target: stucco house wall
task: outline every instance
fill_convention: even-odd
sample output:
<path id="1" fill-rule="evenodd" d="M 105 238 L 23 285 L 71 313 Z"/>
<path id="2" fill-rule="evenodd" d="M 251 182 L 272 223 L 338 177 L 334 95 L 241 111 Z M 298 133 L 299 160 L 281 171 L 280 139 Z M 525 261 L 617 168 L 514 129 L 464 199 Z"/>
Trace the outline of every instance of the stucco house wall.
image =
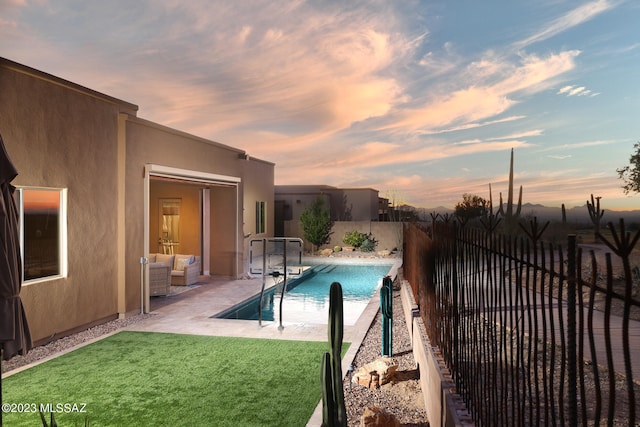
<path id="1" fill-rule="evenodd" d="M 151 165 L 182 169 L 204 174 L 233 177 L 235 181 L 221 185 L 192 187 L 180 197 L 189 198 L 191 204 L 205 193 L 214 201 L 206 214 L 210 221 L 209 235 L 211 256 L 207 263 L 212 274 L 238 276 L 243 273 L 244 239 L 243 223 L 254 219 L 243 217 L 256 200 L 273 200 L 273 164 L 255 159 L 248 161 L 245 151 L 178 131 L 137 117 L 137 106 L 0 57 L 0 130 L 7 150 L 19 173 L 13 184 L 19 187 L 42 187 L 66 189 L 68 196 L 67 212 L 68 272 L 66 276 L 24 284 L 21 294 L 34 340 L 38 344 L 53 336 L 62 335 L 141 310 L 140 258 L 157 251 L 157 246 L 150 245 L 152 221 L 151 207 L 160 196 L 147 189 L 145 175 Z M 269 233 L 272 229 L 273 212 L 268 215 Z M 190 242 L 184 250 L 198 252 Z M 167 194 L 176 194 L 176 189 L 169 189 Z M 157 190 L 152 177 L 150 187 Z"/>
<path id="2" fill-rule="evenodd" d="M 402 244 L 403 240 L 402 231 L 402 222 L 362 221 L 337 221 L 333 223 L 332 232 L 328 243 L 321 245 L 318 249 L 332 249 L 336 246 L 346 246 L 343 241 L 344 237 L 347 232 L 358 231 L 365 234 L 371 234 L 377 243 L 375 249 L 376 252 L 383 251 L 394 251 L 402 250 Z M 304 234 L 301 222 L 297 220 L 285 221 L 284 227 L 285 231 L 284 236 L 287 237 L 303 238 Z M 309 253 L 315 248 L 310 243 L 305 241 L 304 246 L 304 250 Z"/>
<path id="3" fill-rule="evenodd" d="M 274 237 L 275 233 L 274 224 L 275 213 L 274 194 L 274 164 L 258 159 L 247 157 L 244 162 L 245 171 L 243 175 L 244 179 L 242 184 L 244 201 L 244 211 L 242 228 L 243 240 L 243 249 L 242 272 L 248 273 L 249 242 L 253 239 L 259 239 L 263 238 Z M 262 202 L 265 202 L 266 229 L 264 233 L 257 233 L 256 226 L 256 202 Z"/>
<path id="4" fill-rule="evenodd" d="M 379 217 L 378 213 L 379 199 L 377 190 L 366 188 L 359 188 L 355 189 L 342 189 L 341 191 L 344 196 L 345 203 L 347 204 L 346 209 L 349 213 L 350 219 L 345 218 L 344 220 L 363 221 L 378 221 Z"/>
<path id="5" fill-rule="evenodd" d="M 113 208 L 116 204 L 117 114 L 124 111 L 135 115 L 136 106 L 105 96 L 26 67 L 0 59 L 0 129 L 8 152 L 19 174 L 12 184 L 25 187 L 52 187 L 68 189 L 68 277 L 27 284 L 23 288 L 21 293 L 34 339 L 39 340 L 80 326 L 116 317 L 116 284 L 117 273 L 113 260 L 117 258 L 116 235 L 117 221 Z"/>
<path id="6" fill-rule="evenodd" d="M 325 205 L 330 211 L 331 219 L 335 221 L 378 221 L 378 191 L 370 188 L 340 188 L 324 185 L 276 185 L 275 190 L 275 200 L 281 204 L 283 209 L 283 221 L 299 219 L 302 212 L 319 197 L 324 197 Z"/>

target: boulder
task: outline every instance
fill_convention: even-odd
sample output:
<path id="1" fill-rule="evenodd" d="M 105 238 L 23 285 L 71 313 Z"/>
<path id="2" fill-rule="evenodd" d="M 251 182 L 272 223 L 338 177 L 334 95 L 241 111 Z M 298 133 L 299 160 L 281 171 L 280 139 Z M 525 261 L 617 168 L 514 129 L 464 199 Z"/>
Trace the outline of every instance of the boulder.
<path id="1" fill-rule="evenodd" d="M 352 378 L 352 382 L 372 389 L 376 389 L 385 384 L 391 382 L 398 366 L 390 357 L 383 357 L 367 364 L 359 368 Z"/>
<path id="2" fill-rule="evenodd" d="M 372 389 L 376 389 L 380 388 L 380 382 L 378 373 L 375 370 L 367 373 L 358 371 L 351 381 L 363 386 Z"/>
<path id="3" fill-rule="evenodd" d="M 400 427 L 400 423 L 394 415 L 374 406 L 369 406 L 371 407 L 366 408 L 361 418 L 360 423 L 360 427 Z"/>

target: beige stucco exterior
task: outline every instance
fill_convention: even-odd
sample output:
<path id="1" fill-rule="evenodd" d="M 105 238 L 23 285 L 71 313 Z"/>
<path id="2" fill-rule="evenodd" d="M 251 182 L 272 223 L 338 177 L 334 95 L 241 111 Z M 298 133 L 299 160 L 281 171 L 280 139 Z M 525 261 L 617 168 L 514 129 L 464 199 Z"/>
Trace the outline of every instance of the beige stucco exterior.
<path id="1" fill-rule="evenodd" d="M 335 221 L 379 221 L 379 198 L 377 190 L 369 188 L 338 188 L 326 185 L 277 185 L 275 189 L 275 200 L 281 205 L 283 221 L 300 219 L 301 213 L 319 197 L 323 198 L 326 206 L 330 211 L 331 219 Z"/>
<path id="2" fill-rule="evenodd" d="M 304 245 L 304 251 L 309 252 L 315 249 L 332 249 L 336 246 L 346 246 L 343 240 L 346 233 L 356 231 L 372 236 L 376 241 L 375 251 L 397 251 L 402 250 L 402 222 L 375 221 L 334 221 L 328 242 L 316 248 L 307 241 Z M 300 220 L 291 220 L 284 223 L 284 236 L 304 239 L 304 233 Z"/>
<path id="3" fill-rule="evenodd" d="M 268 226 L 264 237 L 273 236 L 273 164 L 249 157 L 244 151 L 178 131 L 137 117 L 137 106 L 5 59 L 0 58 L 0 130 L 8 152 L 19 173 L 13 184 L 18 187 L 41 187 L 67 189 L 68 264 L 66 276 L 24 284 L 21 294 L 34 340 L 39 343 L 53 335 L 62 335 L 87 326 L 141 311 L 141 258 L 158 251 L 158 198 L 181 199 L 181 241 L 177 253 L 193 253 L 203 256 L 203 272 L 238 278 L 244 271 L 247 237 L 255 223 L 255 201 L 266 201 Z"/>

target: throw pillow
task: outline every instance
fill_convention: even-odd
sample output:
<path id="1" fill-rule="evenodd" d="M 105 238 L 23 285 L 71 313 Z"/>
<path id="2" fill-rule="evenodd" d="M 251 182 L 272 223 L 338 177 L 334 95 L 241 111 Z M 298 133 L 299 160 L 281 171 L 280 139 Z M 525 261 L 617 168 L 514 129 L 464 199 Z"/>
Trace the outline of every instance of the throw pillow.
<path id="1" fill-rule="evenodd" d="M 181 271 L 183 271 L 184 270 L 186 266 L 190 264 L 189 259 L 187 256 L 186 258 L 182 258 L 176 259 L 176 270 Z"/>

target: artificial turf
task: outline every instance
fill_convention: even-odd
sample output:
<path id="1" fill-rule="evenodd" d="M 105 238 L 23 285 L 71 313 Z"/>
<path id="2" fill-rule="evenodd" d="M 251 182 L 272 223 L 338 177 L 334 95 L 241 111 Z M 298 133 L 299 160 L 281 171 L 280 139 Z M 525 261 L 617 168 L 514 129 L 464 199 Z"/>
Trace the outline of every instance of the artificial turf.
<path id="1" fill-rule="evenodd" d="M 320 400 L 320 365 L 323 352 L 328 350 L 327 342 L 311 342 L 202 336 L 124 331 L 4 379 L 2 384 L 4 409 L 7 403 L 22 404 L 22 413 L 3 413 L 3 421 L 6 426 L 40 426 L 40 415 L 36 412 L 23 412 L 35 408 L 54 409 L 56 421 L 60 427 L 84 425 L 86 416 L 92 426 L 304 426 Z"/>

